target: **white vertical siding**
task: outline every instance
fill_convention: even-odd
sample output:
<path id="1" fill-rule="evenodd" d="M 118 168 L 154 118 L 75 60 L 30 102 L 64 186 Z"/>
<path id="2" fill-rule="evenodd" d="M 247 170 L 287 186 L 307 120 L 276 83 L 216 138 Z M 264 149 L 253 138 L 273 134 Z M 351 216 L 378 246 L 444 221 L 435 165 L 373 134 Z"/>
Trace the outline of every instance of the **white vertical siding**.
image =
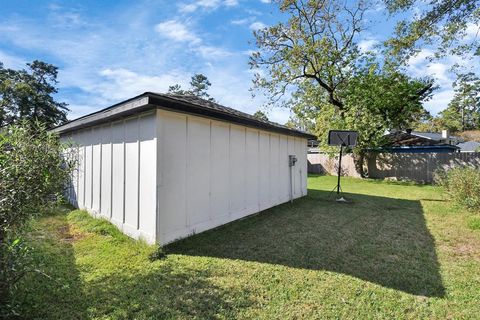
<path id="1" fill-rule="evenodd" d="M 138 121 L 137 117 L 125 121 L 125 180 L 125 203 L 124 222 L 126 227 L 133 231 L 137 228 L 138 220 L 138 194 L 139 186 L 138 182 L 139 164 L 139 144 L 138 140 L 139 136 Z"/>
<path id="2" fill-rule="evenodd" d="M 158 229 L 158 241 L 164 244 L 185 236 L 206 230 L 290 200 L 290 169 L 288 165 L 288 154 L 296 155 L 298 159 L 297 165 L 292 170 L 293 197 L 297 197 L 306 194 L 306 170 L 301 162 L 306 160 L 306 139 L 297 138 L 209 119 L 162 110 L 158 110 L 159 131 L 157 140 L 159 152 L 158 168 L 159 172 Z"/>
<path id="3" fill-rule="evenodd" d="M 230 141 L 229 125 L 225 123 L 215 121 L 211 121 L 211 133 L 210 148 L 211 152 L 210 159 L 211 159 L 210 168 L 211 173 L 209 186 L 210 190 L 210 210 L 209 219 L 217 221 L 228 221 L 229 207 L 229 180 L 230 164 L 229 159 L 230 151 L 229 147 Z"/>
<path id="4" fill-rule="evenodd" d="M 246 207 L 247 212 L 255 212 L 259 211 L 259 165 L 258 157 L 259 145 L 259 134 L 258 130 L 247 128 L 246 135 L 245 160 L 245 164 L 249 166 L 245 173 L 245 198 L 247 209 Z"/>
<path id="5" fill-rule="evenodd" d="M 280 176 L 279 167 L 279 135 L 277 134 L 271 133 L 269 142 L 270 146 L 269 155 L 269 160 L 268 165 L 270 173 L 269 174 L 269 205 L 272 206 L 276 205 L 280 203 L 280 197 L 279 174 Z"/>
<path id="6" fill-rule="evenodd" d="M 101 138 L 101 191 L 100 189 L 101 197 L 101 211 L 100 209 L 101 215 L 108 219 L 112 217 L 112 210 L 111 206 L 112 198 L 112 131 L 111 124 L 102 127 Z"/>
<path id="7" fill-rule="evenodd" d="M 259 198 L 259 209 L 264 210 L 270 206 L 269 200 L 270 194 L 270 170 L 269 166 L 270 140 L 269 133 L 267 132 L 260 131 L 259 134 L 258 158 L 259 166 L 258 186 Z"/>
<path id="8" fill-rule="evenodd" d="M 156 233 L 156 194 L 157 182 L 156 178 L 157 166 L 156 158 L 157 153 L 156 146 L 156 121 L 152 120 L 152 116 L 139 117 L 139 139 L 140 143 L 139 184 L 139 220 L 137 228 L 148 235 L 155 237 Z"/>
<path id="9" fill-rule="evenodd" d="M 245 127 L 230 125 L 229 161 L 230 165 L 229 176 L 229 193 L 228 197 L 230 201 L 229 206 L 229 215 L 239 215 L 241 216 L 245 208 L 245 177 L 247 164 L 245 162 Z"/>
<path id="10" fill-rule="evenodd" d="M 279 173 L 278 182 L 280 202 L 281 203 L 289 201 L 290 197 L 290 188 L 289 184 L 290 182 L 289 171 L 290 169 L 288 163 L 288 137 L 280 134 L 279 151 Z"/>
<path id="11" fill-rule="evenodd" d="M 200 117 L 161 110 L 151 113 L 146 113 L 99 126 L 78 131 L 68 135 L 77 145 L 75 149 L 79 160 L 77 171 L 72 175 L 71 202 L 93 214 L 109 219 L 128 235 L 137 238 L 143 238 L 150 242 L 158 241 L 163 244 L 196 232 L 200 232 L 290 200 L 290 187 L 295 198 L 306 194 L 306 158 L 307 148 L 305 139 L 293 137 Z M 288 154 L 297 155 L 298 161 L 292 172 L 292 181 L 288 164 Z"/>
<path id="12" fill-rule="evenodd" d="M 112 129 L 112 151 L 113 155 L 112 168 L 112 221 L 118 225 L 122 225 L 124 222 L 124 173 L 125 164 L 124 151 L 125 146 L 124 129 L 124 125 L 123 121 L 113 122 Z"/>
<path id="13" fill-rule="evenodd" d="M 165 234 L 168 233 L 174 235 L 174 241 L 176 231 L 186 229 L 187 222 L 186 213 L 186 189 L 187 129 L 187 116 L 173 113 L 169 113 L 161 117 L 161 132 L 159 137 L 162 141 L 161 159 L 160 163 L 162 172 L 162 182 L 159 190 L 160 202 L 159 200 L 160 209 L 159 228 L 161 233 Z"/>
<path id="14" fill-rule="evenodd" d="M 100 214 L 100 200 L 101 194 L 100 190 L 101 184 L 101 136 L 103 133 L 101 127 L 97 127 L 92 130 L 92 184 L 92 201 L 91 208 L 95 214 Z"/>
<path id="15" fill-rule="evenodd" d="M 186 208 L 187 226 L 193 226 L 202 222 L 206 219 L 205 214 L 210 212 L 209 190 L 210 170 L 210 120 L 198 118 L 188 119 L 187 140 L 187 162 L 186 166 L 187 170 L 186 183 Z"/>
<path id="16" fill-rule="evenodd" d="M 91 213 L 109 219 L 127 234 L 135 238 L 143 238 L 149 242 L 155 242 L 156 230 L 156 172 L 157 168 L 156 149 L 156 113 L 149 113 L 114 122 L 110 124 L 95 127 L 75 132 L 69 136 L 78 147 L 78 173 L 74 175 L 73 188 L 78 206 L 87 210 Z"/>
<path id="17" fill-rule="evenodd" d="M 77 198 L 79 208 L 85 208 L 85 153 L 84 136 L 84 132 L 80 132 L 75 135 L 71 137 L 78 145 L 78 160 L 79 158 L 78 165 L 78 191 Z"/>
<path id="18" fill-rule="evenodd" d="M 85 131 L 84 137 L 85 141 L 88 141 L 88 144 L 85 144 L 84 169 L 84 204 L 85 208 L 92 209 L 92 138 L 93 140 L 92 129 Z"/>

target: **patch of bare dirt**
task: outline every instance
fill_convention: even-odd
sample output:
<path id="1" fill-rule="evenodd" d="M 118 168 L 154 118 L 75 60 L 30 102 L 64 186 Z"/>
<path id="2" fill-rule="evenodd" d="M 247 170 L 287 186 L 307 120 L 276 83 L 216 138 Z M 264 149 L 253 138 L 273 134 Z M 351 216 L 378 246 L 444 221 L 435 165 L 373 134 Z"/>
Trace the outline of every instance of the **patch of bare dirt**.
<path id="1" fill-rule="evenodd" d="M 64 225 L 57 228 L 57 231 L 59 239 L 64 242 L 69 243 L 80 240 L 81 239 L 85 237 L 85 233 L 84 235 L 83 233 L 73 230 L 72 231 L 68 225 Z"/>

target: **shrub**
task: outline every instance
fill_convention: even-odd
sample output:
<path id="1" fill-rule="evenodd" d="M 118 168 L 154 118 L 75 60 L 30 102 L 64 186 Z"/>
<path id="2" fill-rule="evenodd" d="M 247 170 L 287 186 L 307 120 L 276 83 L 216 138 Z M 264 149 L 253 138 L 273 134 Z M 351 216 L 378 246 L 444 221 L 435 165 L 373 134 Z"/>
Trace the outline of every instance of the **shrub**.
<path id="1" fill-rule="evenodd" d="M 23 122 L 0 129 L 0 305 L 7 306 L 0 311 L 0 317 L 5 317 L 12 312 L 13 306 L 9 305 L 10 296 L 16 284 L 27 271 L 34 270 L 28 257 L 30 249 L 26 247 L 22 239 L 22 234 L 28 222 L 45 209 L 61 201 L 64 188 L 74 163 L 65 162 L 64 153 L 64 147 L 56 135 L 46 130 L 44 126 L 38 123 L 29 123 Z"/>
<path id="2" fill-rule="evenodd" d="M 443 187 L 454 202 L 468 209 L 480 212 L 480 170 L 469 167 L 462 168 L 454 168 L 447 171 L 438 173 L 436 178 L 436 182 Z"/>

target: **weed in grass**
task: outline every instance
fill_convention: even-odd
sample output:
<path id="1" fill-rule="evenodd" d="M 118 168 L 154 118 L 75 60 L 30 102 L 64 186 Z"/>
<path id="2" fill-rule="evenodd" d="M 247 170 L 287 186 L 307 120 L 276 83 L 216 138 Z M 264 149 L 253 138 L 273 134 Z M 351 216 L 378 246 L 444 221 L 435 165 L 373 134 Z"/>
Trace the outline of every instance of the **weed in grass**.
<path id="1" fill-rule="evenodd" d="M 156 250 L 150 254 L 149 258 L 153 263 L 153 261 L 165 259 L 167 256 L 167 254 L 162 246 L 158 245 L 160 246 L 157 246 Z"/>
<path id="2" fill-rule="evenodd" d="M 468 222 L 468 227 L 472 230 L 480 230 L 480 217 L 476 216 L 475 217 L 471 217 Z"/>

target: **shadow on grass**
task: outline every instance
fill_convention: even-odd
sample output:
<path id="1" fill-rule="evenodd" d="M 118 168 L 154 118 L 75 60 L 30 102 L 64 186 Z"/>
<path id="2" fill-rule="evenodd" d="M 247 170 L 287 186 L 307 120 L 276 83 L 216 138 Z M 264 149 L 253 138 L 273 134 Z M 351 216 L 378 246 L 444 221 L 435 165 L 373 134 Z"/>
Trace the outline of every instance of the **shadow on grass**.
<path id="1" fill-rule="evenodd" d="M 226 225 L 220 228 L 202 233 L 169 245 L 165 248 L 168 253 L 236 259 L 282 265 L 297 268 L 324 270 L 346 274 L 390 288 L 417 295 L 442 297 L 445 293 L 439 270 L 434 241 L 426 226 L 421 204 L 417 201 L 353 194 L 346 194 L 351 203 L 341 204 L 329 199 L 329 192 L 310 189 L 307 197 L 298 200 L 291 204 L 285 204 L 268 210 L 258 215 Z"/>
<path id="2" fill-rule="evenodd" d="M 101 249 L 92 247 L 91 255 L 96 256 L 101 254 L 118 255 L 113 261 L 118 261 L 118 266 L 113 268 L 87 263 L 78 264 L 75 260 L 74 241 L 88 241 L 88 234 L 71 231 L 65 215 L 47 217 L 38 232 L 33 232 L 31 237 L 35 255 L 40 262 L 40 267 L 51 279 L 33 273 L 23 280 L 17 295 L 17 301 L 21 306 L 20 313 L 28 319 L 78 319 L 99 318 L 122 319 L 210 319 L 222 314 L 228 315 L 235 308 L 248 306 L 250 302 L 246 293 L 241 300 L 235 290 L 225 290 L 212 283 L 210 271 L 203 269 L 199 270 L 166 261 L 150 263 L 145 256 L 145 264 L 137 269 L 124 268 L 122 263 L 126 263 L 119 253 L 128 246 L 134 241 L 128 238 L 124 244 L 113 237 L 102 237 L 103 246 L 109 241 L 118 241 L 111 245 L 108 253 L 96 251 Z"/>

